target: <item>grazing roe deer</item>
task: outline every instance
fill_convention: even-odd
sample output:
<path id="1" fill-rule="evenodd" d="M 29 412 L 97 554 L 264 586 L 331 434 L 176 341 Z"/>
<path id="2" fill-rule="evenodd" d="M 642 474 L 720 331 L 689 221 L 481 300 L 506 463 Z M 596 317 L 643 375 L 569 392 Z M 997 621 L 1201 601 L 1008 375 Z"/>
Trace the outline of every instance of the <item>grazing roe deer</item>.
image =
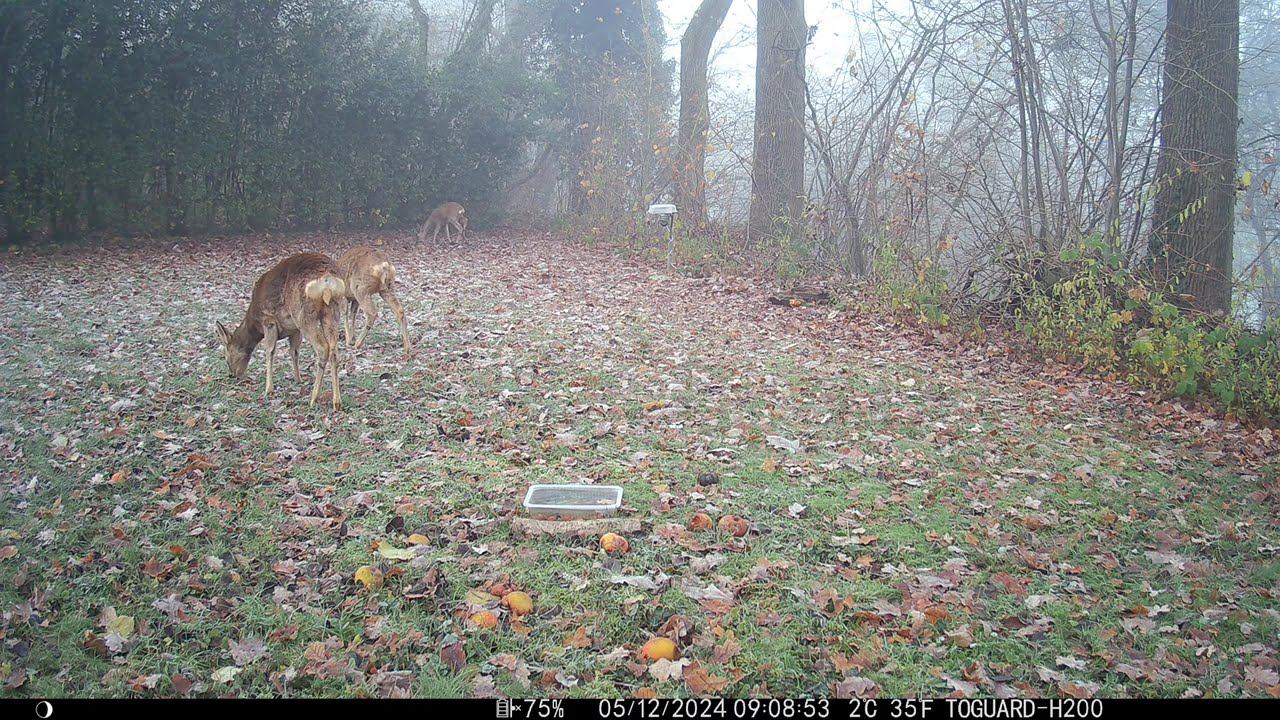
<path id="1" fill-rule="evenodd" d="M 337 264 L 346 289 L 347 307 L 344 326 L 347 344 L 354 349 L 359 348 L 369 333 L 378 316 L 378 310 L 372 299 L 374 294 L 379 295 L 390 308 L 400 328 L 406 358 L 411 356 L 411 347 L 403 305 L 394 293 L 395 269 L 391 262 L 378 250 L 367 246 L 358 246 L 349 250 L 340 257 Z M 355 327 L 355 317 L 357 306 L 366 315 L 366 324 L 359 336 L 352 343 Z"/>
<path id="2" fill-rule="evenodd" d="M 419 242 L 425 241 L 427 232 L 432 229 L 432 241 L 435 242 L 442 227 L 445 231 L 447 242 L 452 240 L 450 231 L 451 227 L 456 228 L 461 238 L 465 241 L 465 231 L 468 222 L 465 210 L 462 205 L 456 202 L 446 202 L 435 209 L 421 228 L 418 238 Z"/>
<path id="3" fill-rule="evenodd" d="M 265 341 L 266 365 L 266 384 L 264 397 L 271 394 L 275 346 L 279 338 L 288 338 L 296 378 L 302 382 L 298 361 L 298 351 L 304 336 L 316 350 L 316 375 L 309 402 L 314 407 L 320 392 L 324 372 L 327 366 L 331 374 L 333 409 L 342 410 L 338 378 L 338 343 L 339 301 L 345 298 L 346 290 L 336 265 L 328 256 L 316 253 L 301 253 L 287 257 L 260 276 L 254 286 L 249 306 L 240 325 L 233 332 L 217 322 L 217 332 L 222 341 L 230 374 L 237 379 L 244 378 L 251 354 L 259 342 Z"/>

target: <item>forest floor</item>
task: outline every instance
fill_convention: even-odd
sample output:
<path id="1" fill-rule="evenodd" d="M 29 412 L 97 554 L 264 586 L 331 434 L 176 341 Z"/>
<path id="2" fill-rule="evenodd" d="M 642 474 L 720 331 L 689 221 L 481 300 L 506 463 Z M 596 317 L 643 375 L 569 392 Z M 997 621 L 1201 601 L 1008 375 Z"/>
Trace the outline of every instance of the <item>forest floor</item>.
<path id="1" fill-rule="evenodd" d="M 443 249 L 387 232 L 385 249 L 397 266 L 417 356 L 405 363 L 388 313 L 343 370 L 344 412 L 308 408 L 306 393 L 281 361 L 274 396 L 263 402 L 261 350 L 243 383 L 229 379 L 212 326 L 240 319 L 255 275 L 292 250 L 339 251 L 372 236 L 295 234 L 142 243 L 0 256 L 0 611 L 0 696 L 222 696 L 625 696 L 721 695 L 1280 696 L 1280 479 L 1280 436 L 1035 361 L 1000 345 L 959 339 L 855 308 L 772 306 L 765 285 L 745 277 L 690 278 L 648 262 L 536 235 L 479 236 Z M 596 537 L 523 539 L 510 525 L 531 482 L 617 483 L 625 489 L 623 516 L 641 521 L 627 554 L 605 556 Z M 686 528 L 696 511 L 745 518 L 747 535 Z M 677 641 L 678 660 L 641 661 L 639 648 L 659 634 Z M 519 618 L 496 599 L 510 589 L 530 594 L 534 611 Z M 489 630 L 471 620 L 487 608 L 499 619 Z"/>

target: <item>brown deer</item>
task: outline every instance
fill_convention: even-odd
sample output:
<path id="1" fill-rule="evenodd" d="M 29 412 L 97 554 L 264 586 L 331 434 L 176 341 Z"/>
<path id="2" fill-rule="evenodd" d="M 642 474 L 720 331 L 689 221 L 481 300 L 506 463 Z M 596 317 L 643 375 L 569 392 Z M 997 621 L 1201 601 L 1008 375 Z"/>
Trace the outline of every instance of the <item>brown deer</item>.
<path id="1" fill-rule="evenodd" d="M 372 299 L 374 294 L 379 295 L 390 308 L 399 326 L 406 358 L 411 356 L 411 347 L 404 308 L 394 292 L 395 270 L 391 262 L 380 252 L 374 248 L 366 246 L 358 246 L 349 250 L 340 257 L 337 264 L 346 289 L 347 307 L 344 327 L 347 344 L 354 349 L 359 348 L 366 338 L 378 316 L 378 310 Z M 366 315 L 366 325 L 353 344 L 357 305 Z"/>
<path id="2" fill-rule="evenodd" d="M 419 242 L 425 242 L 427 231 L 432 230 L 432 242 L 436 241 L 439 232 L 442 227 L 446 234 L 446 241 L 452 241 L 450 227 L 457 229 L 461 238 L 465 241 L 465 232 L 468 222 L 465 210 L 462 205 L 456 202 L 446 202 L 435 209 L 430 215 L 422 227 L 418 236 Z"/>
<path id="3" fill-rule="evenodd" d="M 346 297 L 346 288 L 336 265 L 328 256 L 316 253 L 301 253 L 287 257 L 259 277 L 254 286 L 249 306 L 240 325 L 233 332 L 217 322 L 217 332 L 223 343 L 229 372 L 234 378 L 243 379 L 253 350 L 261 342 L 265 342 L 266 364 L 266 384 L 264 397 L 271 394 L 275 347 L 278 339 L 288 338 L 296 378 L 302 382 L 297 353 L 303 336 L 314 346 L 316 354 L 315 379 L 309 403 L 314 407 L 320 392 L 324 370 L 329 367 L 331 375 L 333 409 L 342 410 L 338 377 L 338 343 L 339 301 Z"/>

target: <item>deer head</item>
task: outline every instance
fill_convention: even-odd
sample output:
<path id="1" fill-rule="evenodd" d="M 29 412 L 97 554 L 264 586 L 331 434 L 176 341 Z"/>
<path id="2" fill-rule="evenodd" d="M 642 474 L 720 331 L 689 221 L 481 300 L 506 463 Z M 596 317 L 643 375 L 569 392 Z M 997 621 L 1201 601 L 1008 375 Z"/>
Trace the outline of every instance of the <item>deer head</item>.
<path id="1" fill-rule="evenodd" d="M 217 321 L 216 326 L 217 333 L 224 346 L 224 354 L 230 376 L 237 379 L 241 379 L 245 377 L 250 357 L 250 351 L 237 341 L 234 333 L 230 331 L 221 323 Z"/>

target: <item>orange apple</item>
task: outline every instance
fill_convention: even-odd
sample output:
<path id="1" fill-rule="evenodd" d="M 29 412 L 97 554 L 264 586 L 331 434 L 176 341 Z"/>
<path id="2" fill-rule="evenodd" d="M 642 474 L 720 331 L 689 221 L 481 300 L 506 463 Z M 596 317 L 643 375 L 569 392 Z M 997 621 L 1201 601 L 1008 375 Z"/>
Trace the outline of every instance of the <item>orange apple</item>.
<path id="1" fill-rule="evenodd" d="M 613 555 L 626 554 L 629 550 L 629 542 L 623 537 L 614 533 L 605 533 L 600 540 L 600 545 L 607 554 Z"/>
<path id="2" fill-rule="evenodd" d="M 498 626 L 498 617 L 491 611 L 487 610 L 475 613 L 470 617 L 471 623 L 477 627 L 484 629 L 492 629 Z"/>
<path id="3" fill-rule="evenodd" d="M 673 661 L 677 658 L 677 650 L 674 642 L 667 638 L 663 637 L 655 637 L 645 643 L 640 652 L 641 658 L 652 662 L 661 659 Z"/>
<path id="4" fill-rule="evenodd" d="M 688 528 L 695 531 L 712 529 L 714 525 L 712 518 L 707 514 L 702 512 L 698 512 L 693 515 L 688 524 Z"/>
<path id="5" fill-rule="evenodd" d="M 723 532 L 731 534 L 735 537 L 742 537 L 746 535 L 750 528 L 749 523 L 745 520 L 739 517 L 731 515 L 727 515 L 720 519 L 718 525 L 719 529 Z"/>
<path id="6" fill-rule="evenodd" d="M 527 614 L 533 610 L 533 600 L 528 594 L 521 591 L 514 591 L 505 595 L 502 600 L 503 605 L 509 608 L 513 615 L 520 616 Z"/>

